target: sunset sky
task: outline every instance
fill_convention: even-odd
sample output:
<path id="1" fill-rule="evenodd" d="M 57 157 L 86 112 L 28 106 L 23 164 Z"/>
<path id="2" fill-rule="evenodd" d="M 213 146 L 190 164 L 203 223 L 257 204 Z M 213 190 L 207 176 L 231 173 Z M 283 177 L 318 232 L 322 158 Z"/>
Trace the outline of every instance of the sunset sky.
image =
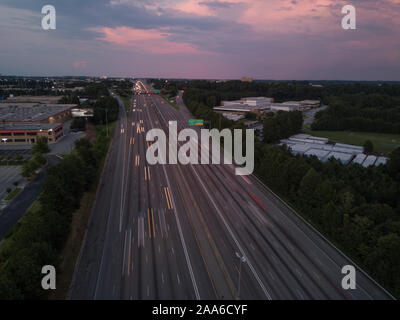
<path id="1" fill-rule="evenodd" d="M 4 0 L 0 0 L 0 73 L 4 75 L 78 75 L 136 77 L 204 78 L 237 78 L 248 76 L 258 79 L 359 80 L 400 80 L 400 0 L 240 0 Z M 341 8 L 348 3 L 356 7 L 357 13 L 357 30 L 343 30 L 341 26 Z M 57 13 L 57 30 L 44 31 L 41 27 L 42 7 L 48 4 L 55 6 Z"/>

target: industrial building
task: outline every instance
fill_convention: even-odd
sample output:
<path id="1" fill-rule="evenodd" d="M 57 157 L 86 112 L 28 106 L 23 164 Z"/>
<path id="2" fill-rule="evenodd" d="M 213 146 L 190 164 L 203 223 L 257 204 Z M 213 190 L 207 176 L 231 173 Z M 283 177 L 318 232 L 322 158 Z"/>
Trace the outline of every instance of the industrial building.
<path id="1" fill-rule="evenodd" d="M 259 114 L 264 111 L 269 110 L 270 110 L 270 106 L 258 106 L 256 107 L 243 104 L 233 104 L 231 105 L 227 105 L 215 107 L 212 109 L 216 112 L 226 113 L 226 112 L 243 114 L 248 112 L 259 113 Z"/>
<path id="2" fill-rule="evenodd" d="M 384 157 L 377 157 L 373 155 L 366 156 L 363 152 L 363 147 L 339 143 L 333 144 L 328 144 L 329 140 L 326 138 L 315 137 L 305 134 L 298 134 L 287 139 L 283 139 L 280 141 L 280 145 L 286 145 L 291 150 L 292 154 L 297 155 L 299 154 L 307 156 L 316 156 L 319 160 L 324 162 L 329 160 L 330 158 L 334 158 L 344 164 L 354 163 L 359 164 L 365 167 L 371 166 L 373 165 L 378 166 L 381 164 L 386 164 L 388 158 Z"/>
<path id="3" fill-rule="evenodd" d="M 29 123 L 17 124 L 7 123 L 5 124 L 0 124 L 0 131 L 1 145 L 10 144 L 15 145 L 19 145 L 34 144 L 37 140 L 37 138 L 43 136 L 47 137 L 50 144 L 58 141 L 63 135 L 63 125 L 59 123 L 43 123 L 37 124 Z"/>
<path id="4" fill-rule="evenodd" d="M 233 121 L 238 121 L 245 118 L 245 116 L 240 114 L 223 113 L 222 112 L 222 116 L 223 116 L 227 119 Z"/>
<path id="5" fill-rule="evenodd" d="M 288 112 L 295 111 L 299 110 L 299 106 L 296 104 L 292 104 L 278 103 L 274 103 L 276 104 L 271 104 L 270 109 L 273 111 L 283 111 Z"/>
<path id="6" fill-rule="evenodd" d="M 227 101 L 222 101 L 220 106 L 215 107 L 212 109 L 216 112 L 243 114 L 247 112 L 252 112 L 260 115 L 265 112 L 274 112 L 283 111 L 287 112 L 300 110 L 301 111 L 320 106 L 320 100 L 289 101 L 281 103 L 274 103 L 274 98 L 264 97 L 246 97 L 239 100 Z"/>

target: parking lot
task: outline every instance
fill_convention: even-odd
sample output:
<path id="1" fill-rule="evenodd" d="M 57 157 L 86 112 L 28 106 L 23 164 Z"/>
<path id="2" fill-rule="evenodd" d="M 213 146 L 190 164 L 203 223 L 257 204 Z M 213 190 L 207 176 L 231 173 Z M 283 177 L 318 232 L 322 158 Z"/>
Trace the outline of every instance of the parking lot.
<path id="1" fill-rule="evenodd" d="M 4 149 L 4 147 L 1 147 L 0 151 L 0 155 L 3 159 L 3 161 L 7 160 L 8 156 L 12 155 L 12 160 L 16 160 L 16 156 L 19 154 L 24 158 L 21 160 L 25 161 L 29 160 L 31 157 L 31 150 L 29 149 L 21 149 L 21 147 L 20 146 L 16 146 L 20 148 L 8 149 Z"/>

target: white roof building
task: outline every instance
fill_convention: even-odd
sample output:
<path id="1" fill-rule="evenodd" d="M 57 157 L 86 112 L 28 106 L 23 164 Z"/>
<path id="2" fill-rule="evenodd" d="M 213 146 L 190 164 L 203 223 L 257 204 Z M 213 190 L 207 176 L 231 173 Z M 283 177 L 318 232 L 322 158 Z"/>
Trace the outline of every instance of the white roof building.
<path id="1" fill-rule="evenodd" d="M 353 163 L 356 163 L 361 165 L 363 163 L 367 156 L 365 154 L 361 153 L 362 154 L 358 154 L 353 161 Z"/>
<path id="2" fill-rule="evenodd" d="M 375 163 L 375 166 L 378 166 L 382 164 L 385 165 L 387 163 L 388 159 L 389 158 L 383 157 L 378 157 L 378 158 Z"/>
<path id="3" fill-rule="evenodd" d="M 352 154 L 336 152 L 330 152 L 327 157 L 327 159 L 334 158 L 337 160 L 338 160 L 344 164 L 348 164 L 353 157 L 353 155 Z"/>
<path id="4" fill-rule="evenodd" d="M 377 158 L 378 157 L 371 155 L 367 157 L 363 163 L 362 166 L 367 167 L 374 165 L 374 164 L 377 159 Z"/>

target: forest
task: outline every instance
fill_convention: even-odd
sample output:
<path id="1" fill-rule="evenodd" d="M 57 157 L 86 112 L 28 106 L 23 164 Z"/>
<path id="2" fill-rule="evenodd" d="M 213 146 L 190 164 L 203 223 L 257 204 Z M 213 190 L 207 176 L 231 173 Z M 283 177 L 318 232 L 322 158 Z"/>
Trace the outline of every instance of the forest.
<path id="1" fill-rule="evenodd" d="M 311 129 L 316 130 L 349 130 L 371 132 L 400 134 L 400 93 L 396 92 L 397 95 L 393 95 L 373 93 L 367 94 L 363 92 L 354 94 L 343 94 L 339 96 L 332 96 L 325 99 L 329 107 L 325 110 L 316 114 L 316 121 L 312 124 Z"/>

